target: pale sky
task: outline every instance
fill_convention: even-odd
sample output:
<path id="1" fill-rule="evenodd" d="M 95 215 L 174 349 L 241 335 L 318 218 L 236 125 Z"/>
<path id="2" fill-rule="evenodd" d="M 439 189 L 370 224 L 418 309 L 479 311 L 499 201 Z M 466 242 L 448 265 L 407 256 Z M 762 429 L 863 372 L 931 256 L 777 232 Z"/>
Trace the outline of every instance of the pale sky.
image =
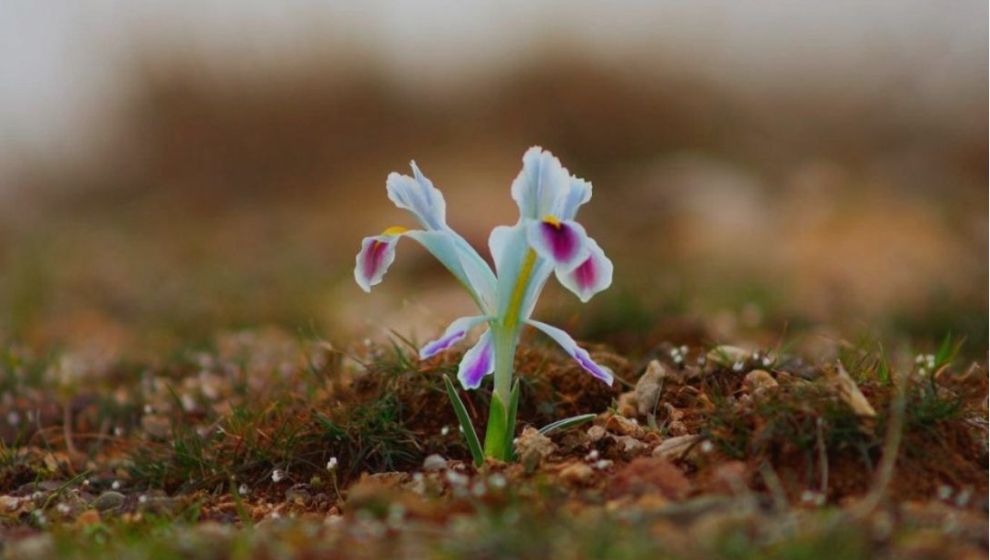
<path id="1" fill-rule="evenodd" d="M 536 47 L 565 42 L 608 60 L 655 57 L 760 95 L 766 88 L 811 87 L 858 80 L 866 85 L 887 80 L 903 83 L 934 110 L 949 110 L 960 96 L 985 96 L 987 81 L 987 2 L 983 0 L 948 1 L 912 0 L 829 1 L 763 0 L 637 0 L 598 2 L 583 0 L 524 1 L 369 0 L 350 2 L 323 0 L 232 0 L 227 2 L 199 0 L 1 0 L 0 5 L 0 169 L 24 150 L 65 158 L 85 157 L 92 137 L 111 117 L 127 91 L 129 73 L 136 55 L 161 46 L 180 51 L 224 71 L 276 67 L 305 57 L 319 43 L 325 52 L 354 52 L 341 47 L 354 46 L 374 52 L 400 83 L 417 87 L 446 82 L 510 66 Z"/>

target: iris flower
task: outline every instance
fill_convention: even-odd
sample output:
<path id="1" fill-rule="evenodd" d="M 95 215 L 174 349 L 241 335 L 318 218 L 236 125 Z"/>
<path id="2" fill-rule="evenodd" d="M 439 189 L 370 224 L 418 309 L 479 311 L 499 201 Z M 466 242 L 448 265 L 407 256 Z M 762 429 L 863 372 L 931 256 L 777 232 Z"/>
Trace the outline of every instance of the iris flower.
<path id="1" fill-rule="evenodd" d="M 446 205 L 442 194 L 413 162 L 411 176 L 392 173 L 387 178 L 387 195 L 395 205 L 412 213 L 422 228 L 390 227 L 377 236 L 365 237 L 356 259 L 355 280 L 366 292 L 379 283 L 395 258 L 396 245 L 405 237 L 420 243 L 456 277 L 478 306 L 478 314 L 455 319 L 440 337 L 425 344 L 420 351 L 420 359 L 428 359 L 464 340 L 473 329 L 485 327 L 476 342 L 464 355 L 456 377 L 465 389 L 477 389 L 488 374 L 494 374 L 494 389 L 485 446 L 487 455 L 502 459 L 510 457 L 514 415 L 512 364 L 521 329 L 529 325 L 548 335 L 588 373 L 611 386 L 614 374 L 599 364 L 562 329 L 531 319 L 538 297 L 551 274 L 584 303 L 612 284 L 613 264 L 576 219 L 579 208 L 591 199 L 592 184 L 571 174 L 550 152 L 534 146 L 524 154 L 522 170 L 511 185 L 511 194 L 519 208 L 520 218 L 513 226 L 498 226 L 491 232 L 488 245 L 496 268 L 492 269 L 482 256 L 446 223 Z"/>

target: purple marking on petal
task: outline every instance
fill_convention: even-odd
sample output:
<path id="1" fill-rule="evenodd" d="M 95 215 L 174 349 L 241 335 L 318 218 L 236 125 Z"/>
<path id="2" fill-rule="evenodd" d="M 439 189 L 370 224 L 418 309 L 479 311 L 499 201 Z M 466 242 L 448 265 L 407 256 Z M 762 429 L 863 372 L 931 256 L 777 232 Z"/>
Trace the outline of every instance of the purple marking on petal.
<path id="1" fill-rule="evenodd" d="M 598 275 L 598 268 L 594 261 L 594 256 L 589 256 L 586 260 L 573 271 L 574 278 L 579 288 L 583 291 L 587 291 L 593 288 L 596 282 Z"/>
<path id="2" fill-rule="evenodd" d="M 449 348 L 458 342 L 466 336 L 468 330 L 459 330 L 425 345 L 420 351 L 420 359 L 427 359 Z"/>
<path id="3" fill-rule="evenodd" d="M 388 248 L 389 243 L 375 239 L 372 239 L 364 255 L 363 264 L 363 271 L 365 278 L 373 278 L 378 270 L 381 266 Z"/>
<path id="4" fill-rule="evenodd" d="M 540 224 L 540 232 L 546 241 L 554 260 L 558 262 L 568 262 L 576 256 L 580 248 L 578 236 L 572 227 L 564 223 L 559 223 L 555 224 L 545 221 Z"/>
<path id="5" fill-rule="evenodd" d="M 493 357 L 493 348 L 491 344 L 485 344 L 475 358 L 474 362 L 469 364 L 463 380 L 466 388 L 477 388 L 480 384 L 482 379 L 491 369 Z"/>
<path id="6" fill-rule="evenodd" d="M 585 350 L 581 348 L 577 348 L 574 357 L 584 369 L 590 373 L 595 377 L 603 381 L 609 385 L 612 385 L 613 381 L 613 375 L 604 368 L 599 365 L 591 359 L 589 353 Z"/>

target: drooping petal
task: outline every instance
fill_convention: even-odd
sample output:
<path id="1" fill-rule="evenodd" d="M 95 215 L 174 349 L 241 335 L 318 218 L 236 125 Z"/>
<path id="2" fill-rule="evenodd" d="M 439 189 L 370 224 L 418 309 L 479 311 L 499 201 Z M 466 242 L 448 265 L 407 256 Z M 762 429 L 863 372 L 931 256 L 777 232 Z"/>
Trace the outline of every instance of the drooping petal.
<path id="1" fill-rule="evenodd" d="M 367 237 L 362 240 L 361 248 L 356 257 L 356 263 L 354 271 L 355 281 L 365 291 L 369 293 L 372 286 L 379 284 L 395 258 L 395 246 L 401 236 L 401 232 L 391 233 L 396 230 L 391 229 L 380 235 Z"/>
<path id="2" fill-rule="evenodd" d="M 592 193 L 592 187 L 591 183 L 583 179 L 572 176 L 570 179 L 569 187 L 565 195 L 560 198 L 559 207 L 556 211 L 556 215 L 563 220 L 572 220 L 576 217 L 579 207 L 586 203 L 591 199 Z"/>
<path id="3" fill-rule="evenodd" d="M 488 264 L 470 245 L 450 229 L 426 231 L 414 230 L 405 233 L 405 235 L 417 241 L 445 266 L 465 287 L 485 313 L 493 313 L 496 299 L 496 278 Z"/>
<path id="4" fill-rule="evenodd" d="M 537 146 L 533 146 L 523 155 L 523 169 L 512 183 L 511 192 L 523 218 L 536 219 L 555 210 L 559 199 L 569 187 L 570 176 L 567 170 L 553 154 Z"/>
<path id="5" fill-rule="evenodd" d="M 391 227 L 380 235 L 365 238 L 356 259 L 356 264 L 354 273 L 356 281 L 363 290 L 370 291 L 371 286 L 378 284 L 395 258 L 395 244 L 403 237 L 408 237 L 418 242 L 445 266 L 462 284 L 483 311 L 487 314 L 494 314 L 496 293 L 496 277 L 486 262 L 471 246 L 450 229 L 425 231 L 421 230 L 407 230 L 401 227 Z"/>
<path id="6" fill-rule="evenodd" d="M 445 215 L 445 201 L 441 192 L 433 186 L 432 182 L 421 173 L 415 162 L 411 162 L 414 177 L 393 172 L 389 174 L 386 184 L 389 199 L 398 207 L 412 212 L 425 228 L 429 230 L 440 230 L 446 228 Z"/>
<path id="7" fill-rule="evenodd" d="M 461 317 L 450 324 L 440 338 L 429 342 L 420 349 L 419 357 L 424 360 L 432 357 L 449 348 L 464 338 L 471 329 L 477 325 L 489 319 L 489 316 L 470 316 L 468 317 Z"/>
<path id="8" fill-rule="evenodd" d="M 486 330 L 472 348 L 466 352 L 460 363 L 457 376 L 464 389 L 475 389 L 479 387 L 484 376 L 494 372 L 494 348 L 490 331 Z"/>
<path id="9" fill-rule="evenodd" d="M 540 330 L 552 338 L 587 371 L 600 380 L 611 386 L 614 378 L 613 374 L 609 368 L 600 365 L 593 361 L 586 350 L 578 346 L 571 336 L 561 329 L 552 326 L 535 320 L 528 320 L 528 324 Z"/>
<path id="10" fill-rule="evenodd" d="M 527 235 L 529 243 L 539 256 L 553 263 L 556 268 L 569 271 L 583 262 L 588 256 L 588 238 L 584 228 L 579 223 L 572 221 L 560 221 L 552 216 L 547 216 L 542 220 L 529 222 L 527 229 Z"/>
<path id="11" fill-rule="evenodd" d="M 597 293 L 606 289 L 612 284 L 613 264 L 598 244 L 593 239 L 588 238 L 589 253 L 587 258 L 575 268 L 569 271 L 556 270 L 556 276 L 560 283 L 579 297 L 582 302 L 587 302 Z"/>

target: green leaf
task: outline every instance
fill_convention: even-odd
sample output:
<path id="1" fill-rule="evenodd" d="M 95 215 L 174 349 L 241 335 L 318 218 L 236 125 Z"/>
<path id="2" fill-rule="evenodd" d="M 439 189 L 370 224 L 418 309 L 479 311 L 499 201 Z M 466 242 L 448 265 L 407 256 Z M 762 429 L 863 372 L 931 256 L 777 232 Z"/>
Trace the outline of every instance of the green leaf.
<path id="1" fill-rule="evenodd" d="M 556 421 L 543 427 L 539 431 L 541 434 L 546 435 L 555 431 L 571 428 L 588 422 L 594 419 L 598 415 L 594 414 L 583 414 Z"/>
<path id="2" fill-rule="evenodd" d="M 481 444 L 464 404 L 459 396 L 455 387 L 447 375 L 444 375 L 443 378 L 448 396 L 454 409 L 467 443 L 469 449 L 476 466 L 481 466 L 484 462 L 484 455 Z"/>
<path id="3" fill-rule="evenodd" d="M 509 409 L 497 394 L 493 393 L 490 403 L 489 416 L 484 446 L 485 455 L 504 461 L 509 461 L 512 447 L 510 429 L 508 425 Z"/>
<path id="4" fill-rule="evenodd" d="M 508 428 L 507 448 L 505 453 L 509 460 L 514 460 L 514 452 L 512 444 L 512 440 L 514 436 L 518 405 L 520 394 L 520 380 L 517 378 L 514 383 L 510 395 L 510 400 L 507 420 L 506 424 Z"/>

